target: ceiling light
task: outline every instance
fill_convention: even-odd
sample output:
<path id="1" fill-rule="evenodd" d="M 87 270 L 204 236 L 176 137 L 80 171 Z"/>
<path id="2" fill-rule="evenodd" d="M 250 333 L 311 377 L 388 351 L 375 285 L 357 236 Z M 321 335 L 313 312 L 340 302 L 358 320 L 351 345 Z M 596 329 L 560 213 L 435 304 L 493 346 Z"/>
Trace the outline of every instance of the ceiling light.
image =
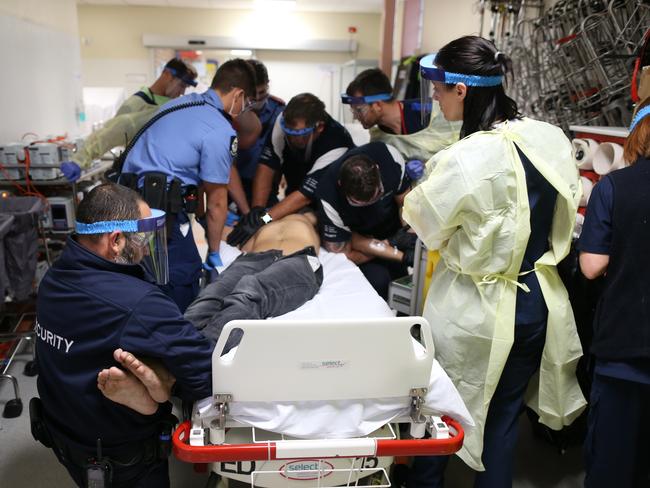
<path id="1" fill-rule="evenodd" d="M 246 49 L 232 49 L 230 52 L 231 55 L 236 56 L 251 56 L 252 54 L 252 50 Z"/>
<path id="2" fill-rule="evenodd" d="M 295 9 L 296 5 L 296 0 L 254 0 L 254 7 L 259 10 L 291 10 Z"/>

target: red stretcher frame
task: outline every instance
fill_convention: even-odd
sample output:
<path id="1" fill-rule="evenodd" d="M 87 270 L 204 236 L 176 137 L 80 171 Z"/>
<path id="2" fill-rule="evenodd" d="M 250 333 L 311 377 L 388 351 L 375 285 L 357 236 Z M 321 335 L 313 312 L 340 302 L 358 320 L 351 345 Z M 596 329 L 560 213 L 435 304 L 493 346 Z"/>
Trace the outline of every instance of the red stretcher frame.
<path id="1" fill-rule="evenodd" d="M 286 459 L 276 457 L 276 445 L 275 441 L 260 443 L 212 445 L 206 446 L 191 446 L 188 442 L 191 423 L 187 421 L 180 424 L 173 434 L 173 452 L 177 459 L 185 462 L 192 463 L 230 462 L 241 461 L 269 461 Z M 444 415 L 443 420 L 457 432 L 453 436 L 450 429 L 450 437 L 446 439 L 377 439 L 374 456 L 380 457 L 439 455 L 452 455 L 462 447 L 464 439 L 464 431 L 460 423 Z M 329 458 L 358 457 L 359 456 L 331 456 Z M 319 456 L 318 459 L 328 459 L 327 456 Z"/>

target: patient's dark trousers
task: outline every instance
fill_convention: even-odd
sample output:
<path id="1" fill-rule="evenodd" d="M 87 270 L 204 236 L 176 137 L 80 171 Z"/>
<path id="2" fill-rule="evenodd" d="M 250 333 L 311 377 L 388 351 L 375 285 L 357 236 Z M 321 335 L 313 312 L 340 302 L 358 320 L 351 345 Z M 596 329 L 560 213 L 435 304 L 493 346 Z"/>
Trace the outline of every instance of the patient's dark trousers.
<path id="1" fill-rule="evenodd" d="M 307 256 L 315 256 L 314 248 L 309 247 L 288 256 L 282 256 L 281 251 L 274 250 L 258 253 L 252 253 L 239 256 L 217 279 L 206 287 L 186 310 L 185 317 L 205 336 L 216 343 L 225 325 L 232 320 L 241 319 L 260 319 L 279 316 L 295 309 L 314 297 L 323 281 L 322 265 L 314 271 Z M 240 342 L 241 331 L 235 330 L 228 339 L 224 352 Z"/>

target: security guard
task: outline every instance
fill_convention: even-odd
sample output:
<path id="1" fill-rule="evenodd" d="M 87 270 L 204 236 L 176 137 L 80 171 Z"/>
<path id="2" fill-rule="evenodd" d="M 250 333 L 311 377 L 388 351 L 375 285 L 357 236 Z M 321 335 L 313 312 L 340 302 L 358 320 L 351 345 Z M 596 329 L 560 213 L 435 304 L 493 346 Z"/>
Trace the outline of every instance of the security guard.
<path id="1" fill-rule="evenodd" d="M 243 59 L 234 59 L 223 64 L 217 71 L 210 87 L 205 93 L 188 95 L 166 104 L 129 148 L 119 182 L 139 189 L 151 207 L 168 209 L 170 221 L 169 248 L 170 279 L 165 291 L 178 305 L 183 312 L 198 293 L 201 268 L 201 259 L 195 245 L 188 214 L 196 211 L 198 201 L 197 188 L 201 184 L 207 198 L 207 237 L 209 252 L 205 266 L 212 269 L 222 265 L 219 253 L 221 235 L 227 214 L 227 190 L 233 159 L 237 151 L 237 138 L 230 119 L 240 114 L 255 91 L 255 76 L 253 68 Z"/>
<path id="2" fill-rule="evenodd" d="M 93 161 L 115 147 L 127 144 L 144 124 L 155 114 L 159 107 L 171 100 L 183 95 L 188 86 L 196 87 L 197 72 L 192 66 L 177 58 L 172 58 L 165 66 L 161 74 L 150 87 L 143 87 L 125 101 L 118 109 L 115 116 L 105 123 L 104 127 L 95 131 L 86 138 L 81 148 L 73 154 L 72 161 L 66 161 L 61 164 L 61 170 L 69 180 L 74 181 L 80 176 L 81 168 L 88 168 Z"/>
<path id="3" fill-rule="evenodd" d="M 459 122 L 448 122 L 440 111 L 438 103 L 430 100 L 424 104 L 419 100 L 396 100 L 389 79 L 379 68 L 363 70 L 348 86 L 345 94 L 341 95 L 342 104 L 349 104 L 353 115 L 370 134 L 370 140 L 384 142 L 397 148 L 407 161 L 407 172 L 414 181 L 423 175 L 425 162 L 442 149 L 458 140 L 460 126 Z"/>
<path id="4" fill-rule="evenodd" d="M 240 175 L 245 193 L 249 202 L 251 201 L 253 180 L 264 145 L 270 134 L 278 117 L 285 107 L 285 102 L 269 93 L 269 79 L 268 72 L 264 64 L 257 60 L 252 59 L 247 61 L 253 66 L 256 76 L 256 95 L 251 104 L 251 109 L 258 117 L 262 126 L 261 132 L 257 140 L 251 147 L 244 149 L 240 143 L 238 150 L 236 165 Z"/>
<path id="5" fill-rule="evenodd" d="M 390 281 L 407 274 L 405 253 L 383 241 L 396 235 L 402 227 L 400 212 L 404 196 L 409 189 L 411 181 L 405 170 L 405 160 L 394 147 L 380 142 L 372 142 L 351 150 L 329 166 L 320 178 L 316 192 L 319 205 L 319 221 L 323 246 L 330 252 L 344 252 L 360 269 L 377 292 L 386 300 Z M 372 239 L 358 239 L 354 233 Z"/>
<path id="6" fill-rule="evenodd" d="M 113 364 L 113 350 L 122 347 L 142 356 L 158 359 L 176 378 L 175 395 L 192 402 L 210 395 L 212 346 L 182 315 L 173 301 L 163 294 L 153 280 L 165 280 L 165 223 L 162 212 L 150 210 L 134 191 L 120 185 L 106 184 L 93 189 L 80 204 L 77 213 L 77 233 L 70 238 L 60 258 L 46 274 L 41 282 L 37 299 L 36 348 L 39 364 L 38 390 L 41 403 L 35 398 L 30 405 L 33 433 L 46 445 L 53 448 L 58 458 L 79 486 L 146 487 L 169 487 L 167 463 L 170 403 L 162 403 L 153 415 L 142 415 L 105 399 L 97 387 L 97 374 L 108 365 Z M 145 267 L 138 264 L 143 259 L 147 262 Z"/>
<path id="7" fill-rule="evenodd" d="M 251 212 L 242 218 L 228 238 L 228 244 L 241 246 L 262 226 L 271 221 L 296 212 L 310 204 L 314 199 L 314 194 L 319 179 L 326 167 L 355 145 L 347 130 L 326 112 L 324 103 L 311 93 L 302 93 L 292 98 L 281 116 L 277 118 L 272 133 L 265 146 L 254 179 L 252 205 Z M 286 197 L 266 212 L 265 207 L 272 202 L 272 190 L 280 175 L 287 180 Z"/>

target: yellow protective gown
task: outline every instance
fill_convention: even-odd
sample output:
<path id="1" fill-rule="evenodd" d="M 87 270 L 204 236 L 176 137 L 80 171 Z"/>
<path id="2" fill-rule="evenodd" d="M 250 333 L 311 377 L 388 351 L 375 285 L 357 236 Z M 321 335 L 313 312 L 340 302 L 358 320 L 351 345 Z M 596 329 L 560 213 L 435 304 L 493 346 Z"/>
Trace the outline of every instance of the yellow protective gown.
<path id="1" fill-rule="evenodd" d="M 376 126 L 372 127 L 369 131 L 370 135 L 370 141 L 379 141 L 393 146 L 403 155 L 406 160 L 417 159 L 423 161 L 427 161 L 439 151 L 458 141 L 460 129 L 463 123 L 458 122 L 449 122 L 444 118 L 437 102 L 433 100 L 431 119 L 427 128 L 413 134 L 401 135 L 392 134 L 385 132 Z"/>
<path id="2" fill-rule="evenodd" d="M 581 190 L 570 143 L 559 128 L 543 122 L 525 119 L 503 123 L 491 131 L 479 132 L 465 138 L 437 155 L 428 162 L 426 179 L 406 196 L 402 217 L 412 226 L 428 248 L 440 250 L 441 259 L 433 274 L 423 313 L 432 326 L 437 359 L 454 382 L 477 425 L 467 433 L 460 457 L 473 469 L 482 470 L 483 433 L 488 407 L 513 343 L 517 280 L 530 233 L 530 218 L 525 173 L 516 150 L 515 143 L 558 192 L 549 242 L 551 248 L 535 263 L 535 271 L 549 312 L 545 346 L 540 366 L 539 381 L 532 380 L 532 405 L 540 416 L 540 421 L 554 429 L 570 424 L 587 405 L 575 378 L 575 369 L 582 352 L 568 295 L 557 273 L 556 264 L 568 254 Z"/>
<path id="3" fill-rule="evenodd" d="M 126 100 L 119 108 L 115 117 L 107 121 L 102 128 L 95 131 L 86 138 L 82 146 L 73 156 L 73 160 L 83 168 L 88 168 L 95 159 L 99 158 L 113 148 L 126 145 L 144 125 L 169 98 L 152 94 L 148 88 L 141 88 L 159 105 L 152 105 L 147 103 L 140 97 L 133 95 Z"/>

